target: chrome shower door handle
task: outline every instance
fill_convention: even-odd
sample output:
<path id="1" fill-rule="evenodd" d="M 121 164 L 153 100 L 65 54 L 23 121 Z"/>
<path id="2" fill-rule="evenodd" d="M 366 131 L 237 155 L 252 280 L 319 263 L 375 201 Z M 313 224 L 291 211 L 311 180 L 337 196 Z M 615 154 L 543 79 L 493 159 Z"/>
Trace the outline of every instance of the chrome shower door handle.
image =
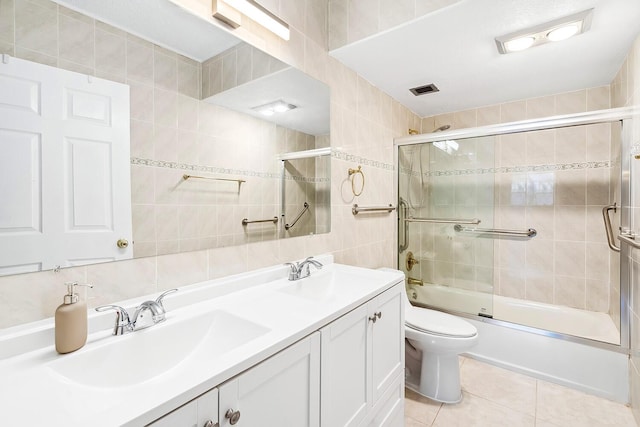
<path id="1" fill-rule="evenodd" d="M 615 214 L 617 210 L 617 206 L 615 202 L 614 204 L 606 206 L 602 208 L 602 212 L 607 239 L 608 246 L 615 252 L 620 252 L 620 247 L 615 245 L 615 242 L 612 228 L 611 221 L 609 214 L 609 211 L 613 210 Z"/>

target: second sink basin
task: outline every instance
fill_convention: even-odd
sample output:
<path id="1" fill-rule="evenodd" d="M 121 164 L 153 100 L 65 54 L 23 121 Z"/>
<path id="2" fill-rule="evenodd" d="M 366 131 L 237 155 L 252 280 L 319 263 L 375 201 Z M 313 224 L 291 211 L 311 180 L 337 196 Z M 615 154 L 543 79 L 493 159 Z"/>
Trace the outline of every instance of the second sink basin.
<path id="1" fill-rule="evenodd" d="M 309 300 L 327 302 L 335 299 L 339 296 L 349 295 L 364 285 L 366 287 L 366 278 L 335 269 L 327 271 L 328 270 L 315 271 L 308 277 L 294 281 L 289 281 L 288 284 L 281 288 L 280 291 L 293 296 Z"/>
<path id="2" fill-rule="evenodd" d="M 102 387 L 121 387 L 134 385 L 150 380 L 171 370 L 193 357 L 204 353 L 209 360 L 230 351 L 268 332 L 268 328 L 222 310 L 218 310 L 183 320 L 173 317 L 161 324 L 122 336 L 111 336 L 94 348 L 84 348 L 73 354 L 63 356 L 50 364 L 50 368 L 56 373 L 75 383 L 87 386 Z"/>

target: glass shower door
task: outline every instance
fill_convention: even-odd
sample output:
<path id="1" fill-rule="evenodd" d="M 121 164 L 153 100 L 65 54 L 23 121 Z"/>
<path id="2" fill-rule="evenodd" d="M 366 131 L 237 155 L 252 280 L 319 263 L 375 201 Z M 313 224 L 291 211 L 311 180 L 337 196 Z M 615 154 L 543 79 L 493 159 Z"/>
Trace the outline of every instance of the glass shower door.
<path id="1" fill-rule="evenodd" d="M 456 140 L 447 140 L 398 147 L 399 176 L 398 180 L 399 208 L 399 268 L 406 273 L 408 294 L 413 304 L 449 311 L 492 317 L 493 311 L 492 307 L 494 280 L 494 239 L 472 231 L 476 228 L 493 228 L 494 214 L 495 163 L 494 136 Z"/>

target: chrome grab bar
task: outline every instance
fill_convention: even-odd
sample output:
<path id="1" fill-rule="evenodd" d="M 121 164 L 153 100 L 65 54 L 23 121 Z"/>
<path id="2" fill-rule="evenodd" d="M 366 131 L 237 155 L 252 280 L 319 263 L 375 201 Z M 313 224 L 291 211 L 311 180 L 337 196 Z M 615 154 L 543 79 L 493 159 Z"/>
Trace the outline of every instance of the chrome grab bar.
<path id="1" fill-rule="evenodd" d="M 624 233 L 620 233 L 618 237 L 618 241 L 619 240 L 626 243 L 631 246 L 632 246 L 637 249 L 640 249 L 640 243 L 636 239 L 637 236 L 635 234 L 628 232 Z M 619 248 L 618 251 L 620 250 Z"/>
<path id="2" fill-rule="evenodd" d="M 187 180 L 192 178 L 195 179 L 201 179 L 219 181 L 237 182 L 239 184 L 245 183 L 247 181 L 240 179 L 236 179 L 220 178 L 212 177 L 200 176 L 184 174 L 182 178 L 186 181 Z"/>
<path id="3" fill-rule="evenodd" d="M 271 222 L 275 224 L 278 222 L 278 218 L 276 217 L 272 217 L 274 218 L 259 220 L 254 220 L 250 221 L 246 218 L 245 217 L 242 221 L 242 225 L 245 226 L 252 223 L 258 223 Z"/>
<path id="4" fill-rule="evenodd" d="M 607 242 L 610 249 L 616 252 L 620 252 L 620 247 L 615 245 L 615 242 L 612 228 L 611 221 L 609 214 L 609 211 L 613 210 L 615 214 L 617 211 L 617 205 L 615 202 L 614 204 L 606 206 L 602 208 L 602 212 L 606 234 L 607 236 Z M 621 240 L 620 238 L 622 235 L 618 237 Z"/>
<path id="5" fill-rule="evenodd" d="M 407 239 L 408 231 L 408 223 L 405 219 L 408 208 L 407 202 L 400 196 L 398 204 L 398 219 L 402 222 L 402 226 L 399 224 L 398 231 L 398 242 L 402 241 L 398 248 L 399 253 L 401 253 L 407 249 L 408 245 L 408 237 Z M 402 234 L 400 230 L 401 226 L 402 228 Z M 400 235 L 402 236 L 402 240 L 400 240 Z"/>
<path id="6" fill-rule="evenodd" d="M 309 204 L 306 202 L 304 202 L 303 208 L 291 224 L 285 224 L 285 229 L 288 230 L 294 226 L 302 216 L 309 208 Z"/>
<path id="7" fill-rule="evenodd" d="M 398 253 L 404 252 L 409 246 L 409 223 L 405 221 L 409 207 L 402 197 L 399 197 L 400 201 L 398 203 L 398 221 L 401 221 L 402 225 L 402 232 L 400 232 L 400 224 L 398 224 Z M 400 236 L 402 236 L 402 243 L 400 243 Z"/>
<path id="8" fill-rule="evenodd" d="M 375 206 L 367 207 L 359 206 L 355 203 L 352 208 L 352 215 L 356 215 L 361 212 L 378 212 L 385 211 L 389 213 L 395 210 L 397 208 L 390 204 L 387 206 Z"/>
<path id="9" fill-rule="evenodd" d="M 481 220 L 476 218 L 470 219 L 460 219 L 438 218 L 419 218 L 409 217 L 403 221 L 410 222 L 433 223 L 458 224 L 471 224 L 475 225 L 480 224 Z"/>
<path id="10" fill-rule="evenodd" d="M 453 229 L 457 232 L 462 232 L 483 234 L 498 235 L 508 236 L 527 237 L 534 237 L 537 235 L 537 231 L 535 229 L 531 228 L 522 231 L 520 230 L 498 229 L 493 229 L 475 228 L 464 227 L 460 224 L 456 224 Z"/>

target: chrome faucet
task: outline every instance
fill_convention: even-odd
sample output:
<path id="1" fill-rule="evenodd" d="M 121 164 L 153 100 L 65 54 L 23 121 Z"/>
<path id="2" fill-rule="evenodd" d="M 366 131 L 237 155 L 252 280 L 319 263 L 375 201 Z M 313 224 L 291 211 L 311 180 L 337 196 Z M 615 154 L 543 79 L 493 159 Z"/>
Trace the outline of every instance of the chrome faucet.
<path id="1" fill-rule="evenodd" d="M 145 301 L 139 305 L 136 309 L 131 322 L 136 329 L 143 329 L 165 320 L 165 310 L 162 305 L 155 301 Z M 151 322 L 147 321 L 143 320 L 149 318 L 145 315 L 147 311 L 151 312 Z"/>
<path id="2" fill-rule="evenodd" d="M 288 280 L 293 281 L 301 279 L 310 276 L 310 265 L 312 265 L 319 269 L 323 268 L 323 264 L 313 259 L 313 257 L 307 257 L 304 261 L 296 263 L 286 263 L 284 264 L 290 267 Z"/>
<path id="3" fill-rule="evenodd" d="M 165 296 L 178 290 L 179 289 L 172 289 L 162 293 L 155 301 L 145 301 L 138 306 L 135 311 L 132 320 L 126 308 L 116 305 L 105 305 L 94 308 L 99 312 L 109 310 L 116 310 L 115 327 L 114 325 L 113 335 L 120 335 L 149 327 L 161 322 L 165 320 L 166 311 L 162 302 Z M 145 321 L 141 319 L 149 318 L 144 315 L 147 310 L 151 313 L 150 320 Z"/>

